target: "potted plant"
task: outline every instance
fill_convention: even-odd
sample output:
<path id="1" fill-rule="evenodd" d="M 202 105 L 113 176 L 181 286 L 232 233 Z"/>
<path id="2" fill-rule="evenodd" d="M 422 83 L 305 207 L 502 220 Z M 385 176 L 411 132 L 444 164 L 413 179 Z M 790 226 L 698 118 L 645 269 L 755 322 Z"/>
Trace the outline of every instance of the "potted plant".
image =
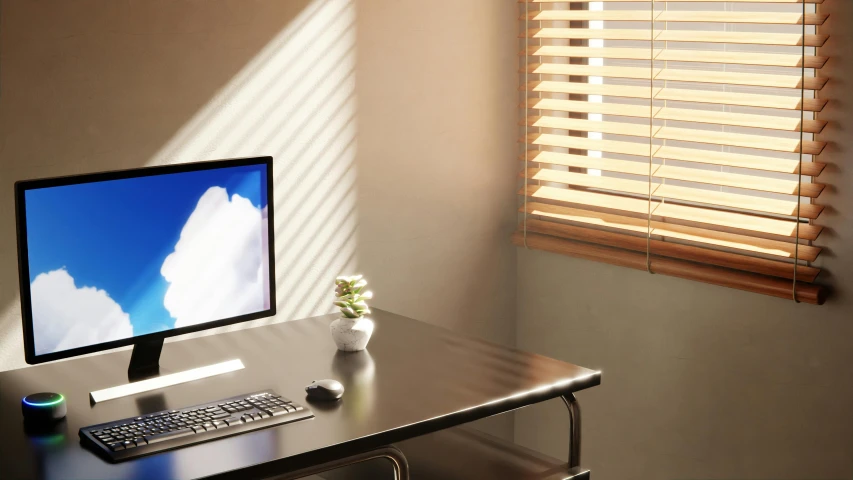
<path id="1" fill-rule="evenodd" d="M 353 276 L 340 276 L 335 279 L 335 290 L 336 300 L 334 304 L 341 309 L 342 317 L 332 322 L 330 326 L 332 337 L 340 351 L 357 351 L 364 350 L 372 334 L 374 327 L 373 321 L 364 316 L 371 312 L 365 300 L 373 299 L 373 293 L 365 290 L 367 283 L 361 274 Z"/>

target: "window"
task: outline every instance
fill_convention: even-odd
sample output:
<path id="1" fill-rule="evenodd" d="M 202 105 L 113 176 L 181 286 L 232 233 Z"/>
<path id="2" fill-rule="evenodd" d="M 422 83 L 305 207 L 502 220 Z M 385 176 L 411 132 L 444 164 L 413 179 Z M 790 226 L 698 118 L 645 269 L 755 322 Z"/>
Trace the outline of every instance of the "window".
<path id="1" fill-rule="evenodd" d="M 817 202 L 824 187 L 817 179 L 824 167 L 817 157 L 826 144 L 814 138 L 827 124 L 817 117 L 828 101 L 819 95 L 828 79 L 819 75 L 827 59 L 819 55 L 819 48 L 829 39 L 818 30 L 827 19 L 814 5 L 822 0 L 729 1 L 586 1 L 520 0 L 522 57 L 519 88 L 523 93 L 521 223 L 512 240 L 518 245 L 816 304 L 824 302 L 825 289 L 814 282 L 821 270 L 812 265 L 822 249 L 814 244 L 823 228 L 815 223 L 824 207 Z"/>

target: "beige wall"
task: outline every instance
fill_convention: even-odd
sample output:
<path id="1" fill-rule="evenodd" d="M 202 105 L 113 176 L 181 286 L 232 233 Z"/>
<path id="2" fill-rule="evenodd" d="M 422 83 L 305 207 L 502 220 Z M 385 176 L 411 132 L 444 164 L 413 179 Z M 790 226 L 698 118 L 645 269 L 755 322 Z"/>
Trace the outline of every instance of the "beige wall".
<path id="1" fill-rule="evenodd" d="M 823 92 L 831 100 L 821 118 L 831 121 L 822 138 L 830 143 L 821 159 L 830 165 L 820 178 L 829 188 L 819 199 L 834 207 L 823 214 L 819 223 L 828 227 L 817 243 L 828 248 L 820 261 L 827 271 L 822 280 L 835 288 L 834 297 L 824 306 L 797 305 L 793 302 L 545 253 L 519 250 L 518 260 L 518 347 L 604 371 L 601 386 L 579 395 L 583 413 L 583 461 L 599 480 L 645 479 L 853 479 L 853 250 L 853 176 L 850 165 L 853 102 L 850 93 L 853 82 L 853 41 L 849 27 L 853 22 L 853 1 L 826 0 L 821 9 L 832 15 L 823 32 L 833 35 L 822 53 L 834 56 L 822 73 L 832 78 Z M 565 455 L 567 439 L 564 408 L 557 402 L 520 411 L 516 416 L 516 441 L 555 455 Z"/>
<path id="2" fill-rule="evenodd" d="M 515 225 L 515 155 L 517 99 L 516 4 L 510 1 L 397 1 L 367 0 L 359 2 L 359 192 L 360 224 L 359 249 L 365 272 L 373 278 L 378 292 L 386 290 L 378 304 L 393 311 L 504 343 L 514 342 L 515 294 L 515 250 L 507 240 Z"/>
<path id="3" fill-rule="evenodd" d="M 516 3 L 491 0 L 406 0 L 362 0 L 357 2 L 358 34 L 358 195 L 359 223 L 357 245 L 360 266 L 373 283 L 379 307 L 511 346 L 515 340 L 515 248 L 507 240 L 515 226 L 516 78 Z M 489 418 L 479 426 L 510 439 L 513 426 L 512 414 Z"/>
<path id="4" fill-rule="evenodd" d="M 279 321 L 330 312 L 331 281 L 336 274 L 358 270 L 367 274 L 376 292 L 376 306 L 507 344 L 515 343 L 515 250 L 506 240 L 514 224 L 514 152 L 515 78 L 515 4 L 511 2 L 341 0 L 49 1 L 5 0 L 0 11 L 0 307 L 0 370 L 24 366 L 20 326 L 12 185 L 20 179 L 248 155 L 275 156 L 276 257 Z M 508 416 L 494 424 L 495 430 L 510 436 L 513 422 Z"/>

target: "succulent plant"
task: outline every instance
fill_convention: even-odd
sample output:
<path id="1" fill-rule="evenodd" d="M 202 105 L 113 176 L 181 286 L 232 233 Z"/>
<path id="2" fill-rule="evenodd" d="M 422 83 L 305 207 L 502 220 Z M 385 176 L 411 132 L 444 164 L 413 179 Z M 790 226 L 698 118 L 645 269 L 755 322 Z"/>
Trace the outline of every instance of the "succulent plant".
<path id="1" fill-rule="evenodd" d="M 335 279 L 336 290 L 335 288 L 336 301 L 333 304 L 341 309 L 342 314 L 347 318 L 360 318 L 367 314 L 371 313 L 366 301 L 373 298 L 373 292 L 364 290 L 367 284 L 362 275 L 356 275 L 354 276 L 340 276 Z"/>

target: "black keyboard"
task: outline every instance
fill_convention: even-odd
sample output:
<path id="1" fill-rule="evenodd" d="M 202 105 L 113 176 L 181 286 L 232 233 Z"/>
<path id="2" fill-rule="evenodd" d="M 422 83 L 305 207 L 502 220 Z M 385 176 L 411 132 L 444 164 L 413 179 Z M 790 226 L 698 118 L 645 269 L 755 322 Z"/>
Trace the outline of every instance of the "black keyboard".
<path id="1" fill-rule="evenodd" d="M 310 410 L 268 390 L 175 410 L 164 411 L 81 428 L 79 434 L 82 443 L 90 446 L 111 461 L 120 461 L 268 427 L 314 417 Z"/>

